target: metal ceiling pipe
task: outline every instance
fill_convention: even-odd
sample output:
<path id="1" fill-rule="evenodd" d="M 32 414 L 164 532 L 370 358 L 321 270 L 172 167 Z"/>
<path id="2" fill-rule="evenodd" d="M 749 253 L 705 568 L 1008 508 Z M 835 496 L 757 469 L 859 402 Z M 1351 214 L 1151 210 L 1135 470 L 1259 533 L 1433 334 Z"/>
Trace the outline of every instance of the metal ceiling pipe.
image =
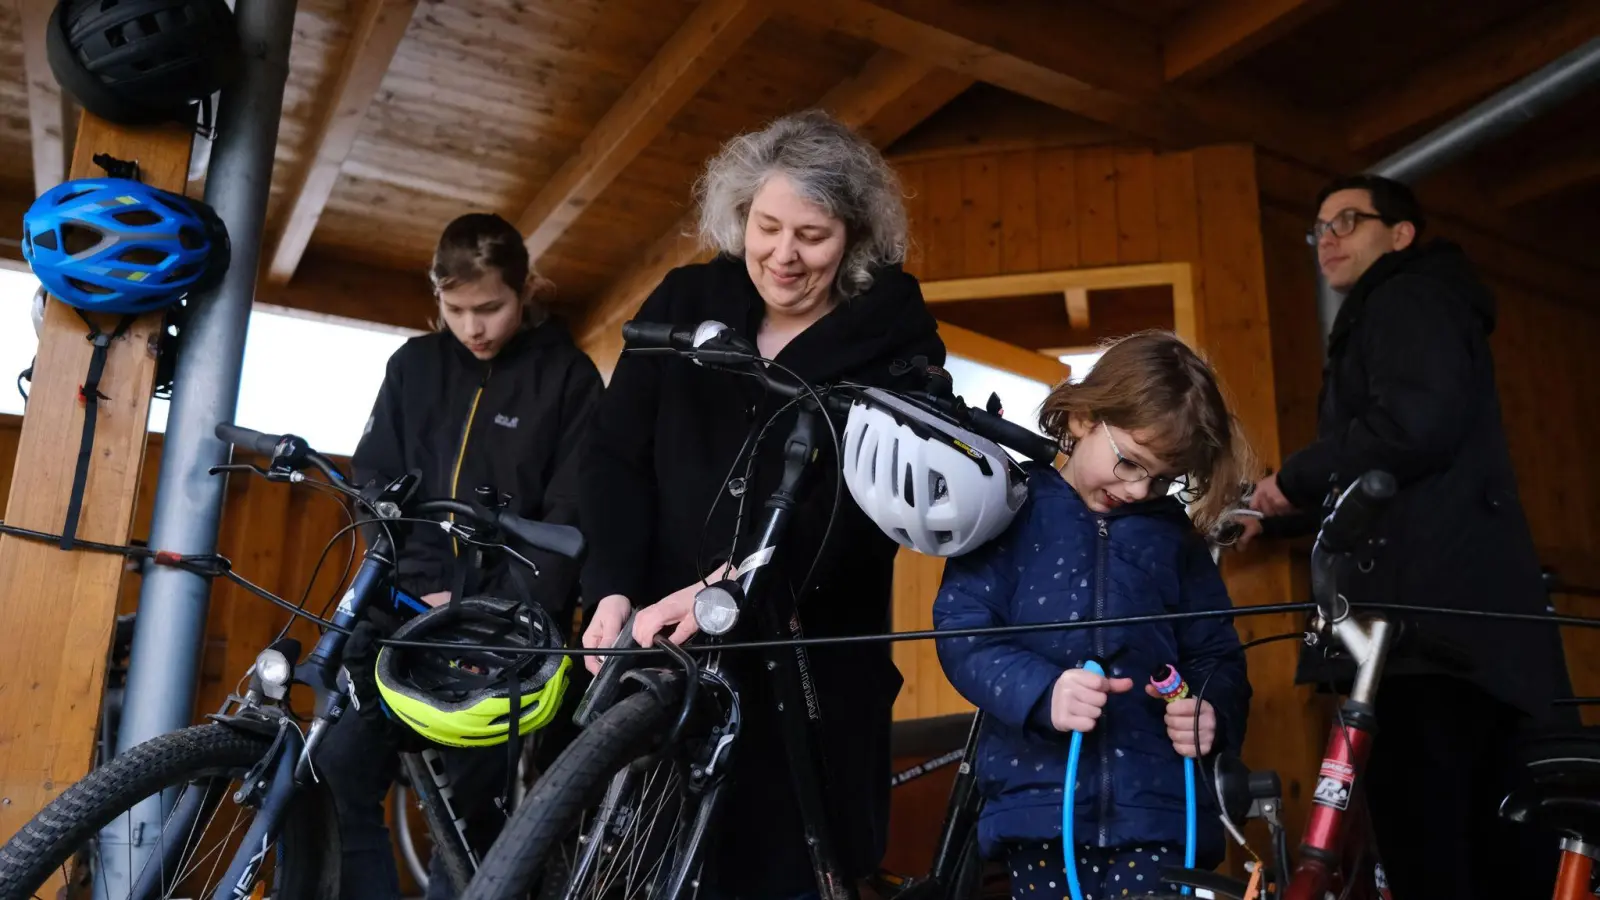
<path id="1" fill-rule="evenodd" d="M 208 475 L 209 467 L 227 462 L 230 449 L 212 434 L 218 421 L 233 421 L 256 279 L 295 18 L 296 0 L 238 0 L 236 18 L 244 60 L 241 80 L 222 96 L 205 198 L 228 228 L 231 246 L 231 264 L 219 286 L 189 299 L 192 308 L 178 350 L 173 393 L 154 506 L 150 546 L 187 554 L 214 553 L 225 492 L 225 479 Z M 187 726 L 191 720 L 211 584 L 208 579 L 178 569 L 149 566 L 143 578 L 117 746 L 119 753 L 155 736 Z M 109 842 L 124 852 L 103 852 L 99 880 L 110 896 L 128 896 L 132 877 L 156 842 L 147 840 L 136 848 L 127 836 L 143 824 L 146 834 L 160 834 L 161 804 L 146 803 L 110 827 L 122 832 Z"/>
<path id="2" fill-rule="evenodd" d="M 1483 101 L 1433 131 L 1370 167 L 1366 173 L 1384 176 L 1408 184 L 1459 159 L 1480 146 L 1509 134 L 1529 121 L 1549 111 L 1600 81 L 1600 37 L 1596 37 Z M 1318 307 L 1324 350 L 1343 296 L 1328 286 L 1317 267 Z"/>

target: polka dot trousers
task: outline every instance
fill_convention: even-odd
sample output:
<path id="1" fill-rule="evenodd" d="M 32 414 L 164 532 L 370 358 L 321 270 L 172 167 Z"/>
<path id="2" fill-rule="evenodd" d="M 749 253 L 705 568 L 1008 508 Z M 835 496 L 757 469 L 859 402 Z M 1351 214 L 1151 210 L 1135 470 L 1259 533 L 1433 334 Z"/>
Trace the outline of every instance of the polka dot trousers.
<path id="1" fill-rule="evenodd" d="M 1137 898 L 1152 893 L 1177 893 L 1177 886 L 1157 881 L 1162 866 L 1183 866 L 1182 845 L 1150 845 L 1138 847 L 1105 849 L 1081 845 L 1074 855 L 1080 887 L 1085 900 L 1119 900 L 1124 897 Z M 1012 900 L 1071 900 L 1060 842 L 1055 842 L 1015 844 L 1007 848 L 1007 864 L 1011 879 Z"/>

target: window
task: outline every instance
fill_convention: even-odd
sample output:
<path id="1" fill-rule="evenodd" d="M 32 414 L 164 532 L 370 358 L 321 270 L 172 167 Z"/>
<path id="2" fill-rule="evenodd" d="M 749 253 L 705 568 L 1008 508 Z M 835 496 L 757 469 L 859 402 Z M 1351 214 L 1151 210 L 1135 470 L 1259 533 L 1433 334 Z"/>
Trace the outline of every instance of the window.
<path id="1" fill-rule="evenodd" d="M 414 332 L 380 326 L 365 327 L 257 311 L 251 314 L 235 419 L 239 425 L 270 433 L 294 432 L 325 453 L 346 455 L 354 451 L 383 378 L 388 357 Z M 16 375 L 31 364 L 38 344 L 28 311 L 37 282 L 30 274 L 0 269 L 0 414 L 22 414 L 23 399 L 11 384 Z M 164 432 L 168 413 L 168 401 L 156 400 L 151 404 L 149 431 Z"/>

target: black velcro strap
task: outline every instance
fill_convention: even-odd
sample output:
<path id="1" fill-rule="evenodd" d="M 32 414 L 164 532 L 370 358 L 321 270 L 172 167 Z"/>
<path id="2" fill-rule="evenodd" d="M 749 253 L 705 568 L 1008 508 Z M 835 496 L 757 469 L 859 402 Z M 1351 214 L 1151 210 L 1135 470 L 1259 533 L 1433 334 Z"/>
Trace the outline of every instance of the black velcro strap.
<path id="1" fill-rule="evenodd" d="M 98 390 L 111 342 L 124 336 L 135 320 L 137 316 L 124 315 L 112 335 L 106 335 L 79 310 L 79 315 L 89 327 L 88 339 L 94 344 L 89 369 L 80 391 L 80 397 L 84 406 L 84 422 L 77 461 L 60 546 L 61 550 L 72 550 L 74 545 L 92 452 L 97 419 L 98 402 L 102 397 Z"/>

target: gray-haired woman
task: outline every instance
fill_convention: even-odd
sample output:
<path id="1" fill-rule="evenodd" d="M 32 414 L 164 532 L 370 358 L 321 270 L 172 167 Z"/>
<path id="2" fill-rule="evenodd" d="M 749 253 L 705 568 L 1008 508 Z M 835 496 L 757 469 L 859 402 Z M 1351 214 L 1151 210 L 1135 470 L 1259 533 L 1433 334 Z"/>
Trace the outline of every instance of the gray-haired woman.
<path id="1" fill-rule="evenodd" d="M 789 116 L 729 142 L 710 163 L 697 188 L 702 238 L 721 252 L 713 262 L 674 269 L 646 301 L 636 319 L 687 326 L 712 318 L 734 328 L 771 357 L 813 383 L 847 381 L 893 387 L 893 363 L 920 357 L 940 365 L 945 352 L 916 280 L 901 270 L 908 232 L 900 188 L 892 169 L 869 144 L 827 115 L 815 112 Z M 748 378 L 705 370 L 679 358 L 628 355 L 619 362 L 596 417 L 581 473 L 580 510 L 591 548 L 583 579 L 587 647 L 608 646 L 636 608 L 635 637 L 646 646 L 666 628 L 679 643 L 695 632 L 691 603 L 705 573 L 696 566 L 703 537 L 708 566 L 728 561 L 737 505 L 723 481 L 744 444 L 781 405 Z M 891 707 L 902 682 L 885 645 L 815 648 L 809 660 L 823 719 L 831 830 L 848 877 L 869 874 L 883 855 L 887 826 Z M 719 897 L 794 898 L 815 890 L 775 711 L 767 697 L 756 695 L 743 704 L 744 724 L 718 823 L 708 876 Z M 778 563 L 792 591 L 818 556 L 816 586 L 798 601 L 807 636 L 881 633 L 889 628 L 894 545 L 844 494 L 831 536 L 822 547 L 834 497 L 832 453 L 816 467 L 822 476 L 800 509 Z M 750 498 L 760 505 L 779 482 L 787 423 L 780 418 L 757 448 Z M 766 674 L 752 654 L 728 654 L 744 685 L 759 686 Z M 759 516 L 747 514 L 741 526 L 749 531 Z"/>

